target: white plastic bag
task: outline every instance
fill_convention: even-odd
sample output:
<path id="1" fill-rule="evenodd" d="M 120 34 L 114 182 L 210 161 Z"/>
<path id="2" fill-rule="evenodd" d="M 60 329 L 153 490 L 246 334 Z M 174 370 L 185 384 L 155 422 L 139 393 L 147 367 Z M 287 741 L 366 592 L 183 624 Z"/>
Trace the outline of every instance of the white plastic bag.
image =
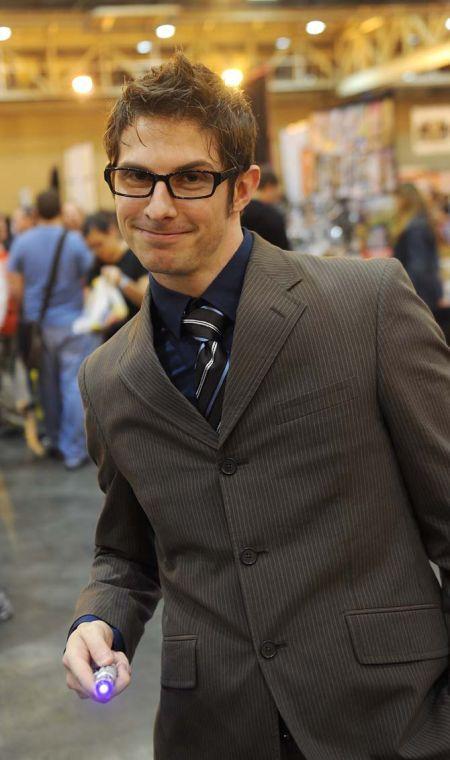
<path id="1" fill-rule="evenodd" d="M 125 320 L 128 314 L 128 307 L 121 292 L 101 275 L 94 279 L 81 316 L 74 321 L 73 326 L 73 330 L 74 334 L 79 334 L 100 331 L 116 321 L 121 321 Z"/>

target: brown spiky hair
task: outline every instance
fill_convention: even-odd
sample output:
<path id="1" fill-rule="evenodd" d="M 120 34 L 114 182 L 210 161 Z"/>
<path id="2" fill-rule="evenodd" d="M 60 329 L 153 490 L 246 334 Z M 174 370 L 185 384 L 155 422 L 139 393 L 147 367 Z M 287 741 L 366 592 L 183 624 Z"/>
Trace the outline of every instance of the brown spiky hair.
<path id="1" fill-rule="evenodd" d="M 104 139 L 104 144 L 110 164 L 116 164 L 119 158 L 121 139 L 124 129 L 135 124 L 140 116 L 194 121 L 214 138 L 223 170 L 237 166 L 244 172 L 253 164 L 257 129 L 255 119 L 247 98 L 242 91 L 227 87 L 219 76 L 202 64 L 191 62 L 182 52 L 178 52 L 167 63 L 153 67 L 141 77 L 127 84 L 109 116 Z"/>

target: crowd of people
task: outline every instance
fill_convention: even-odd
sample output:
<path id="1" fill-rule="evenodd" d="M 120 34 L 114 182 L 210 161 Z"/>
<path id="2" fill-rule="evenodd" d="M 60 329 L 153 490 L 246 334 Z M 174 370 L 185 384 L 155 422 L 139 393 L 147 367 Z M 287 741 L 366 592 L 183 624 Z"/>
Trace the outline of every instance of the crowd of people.
<path id="1" fill-rule="evenodd" d="M 49 190 L 38 194 L 35 209 L 18 209 L 12 216 L 8 227 L 3 217 L 1 248 L 4 315 L 0 320 L 3 424 L 8 410 L 21 417 L 27 445 L 35 456 L 48 456 L 62 461 L 68 470 L 78 469 L 88 461 L 84 437 L 83 412 L 77 384 L 77 374 L 82 360 L 138 311 L 148 282 L 148 275 L 121 238 L 114 213 L 104 211 L 87 216 L 71 202 L 61 205 L 57 191 Z M 88 325 L 90 329 L 77 332 L 72 329 L 85 310 L 87 295 L 99 277 L 123 294 L 124 308 L 119 318 L 109 311 L 105 303 L 100 323 Z M 28 372 L 29 326 L 41 322 L 43 337 L 43 348 L 38 372 Z M 40 313 L 59 241 L 62 246 L 55 279 L 45 314 Z M 43 411 L 43 430 L 38 429 L 35 412 L 37 402 Z"/>

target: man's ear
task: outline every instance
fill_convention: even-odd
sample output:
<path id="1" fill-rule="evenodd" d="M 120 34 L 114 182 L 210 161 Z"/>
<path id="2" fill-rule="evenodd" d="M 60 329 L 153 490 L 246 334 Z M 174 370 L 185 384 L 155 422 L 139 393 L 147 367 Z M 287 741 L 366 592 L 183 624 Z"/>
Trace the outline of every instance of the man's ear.
<path id="1" fill-rule="evenodd" d="M 246 171 L 240 174 L 237 179 L 235 184 L 232 211 L 240 213 L 248 204 L 252 198 L 259 184 L 260 178 L 260 167 L 254 164 Z"/>

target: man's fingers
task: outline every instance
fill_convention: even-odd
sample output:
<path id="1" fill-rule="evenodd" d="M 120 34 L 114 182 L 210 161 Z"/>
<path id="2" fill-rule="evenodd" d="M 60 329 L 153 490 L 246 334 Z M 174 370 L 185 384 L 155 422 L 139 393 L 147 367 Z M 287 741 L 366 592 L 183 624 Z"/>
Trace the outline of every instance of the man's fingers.
<path id="1" fill-rule="evenodd" d="M 90 624 L 87 624 L 86 628 L 81 628 L 80 632 L 80 636 L 88 651 L 93 662 L 99 667 L 114 664 L 114 654 L 109 645 L 103 640 L 98 631 L 89 627 Z"/>
<path id="2" fill-rule="evenodd" d="M 89 699 L 89 695 L 84 692 L 81 687 L 79 683 L 69 670 L 66 675 L 66 683 L 68 688 L 76 692 L 78 696 L 82 699 Z"/>
<path id="3" fill-rule="evenodd" d="M 115 685 L 114 695 L 116 696 L 125 690 L 129 686 L 131 679 L 131 668 L 125 654 L 121 652 L 115 652 L 115 663 L 118 672 L 118 676 Z"/>

